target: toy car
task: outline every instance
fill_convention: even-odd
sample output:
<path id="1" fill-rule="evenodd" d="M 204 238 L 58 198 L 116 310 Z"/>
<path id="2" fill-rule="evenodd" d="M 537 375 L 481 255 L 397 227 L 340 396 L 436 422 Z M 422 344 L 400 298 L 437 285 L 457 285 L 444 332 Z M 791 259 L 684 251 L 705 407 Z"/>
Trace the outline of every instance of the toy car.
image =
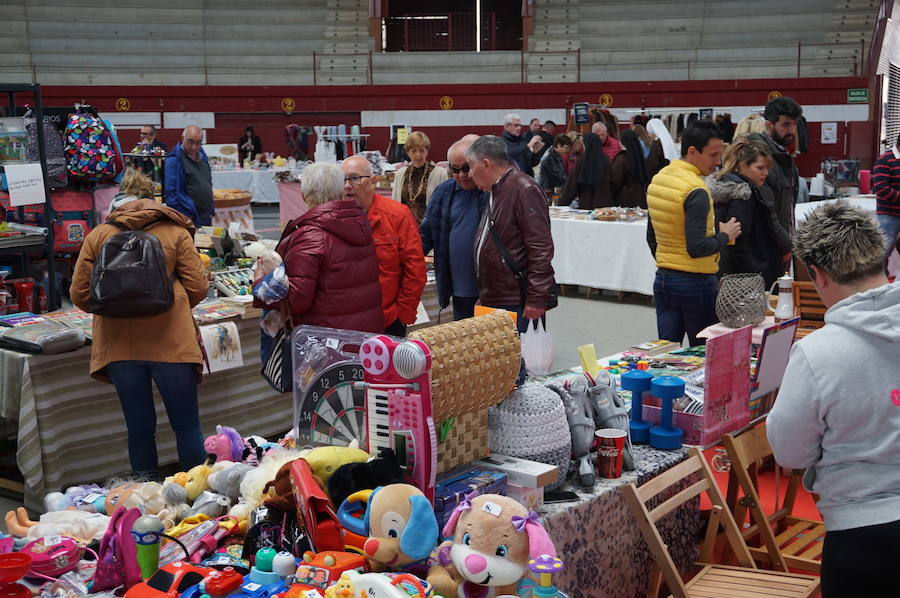
<path id="1" fill-rule="evenodd" d="M 195 587 L 210 575 L 217 572 L 213 569 L 179 561 L 162 566 L 154 575 L 144 582 L 132 586 L 125 594 L 125 598 L 159 598 L 163 597 L 176 598 L 190 588 Z"/>
<path id="2" fill-rule="evenodd" d="M 366 558 L 353 553 L 337 551 L 324 551 L 317 553 L 308 551 L 304 554 L 303 559 L 297 568 L 295 576 L 295 583 L 283 594 L 282 598 L 307 598 L 306 590 L 318 590 L 323 591 L 329 586 L 334 585 L 344 572 L 351 570 L 362 572 L 368 571 L 368 564 Z"/>

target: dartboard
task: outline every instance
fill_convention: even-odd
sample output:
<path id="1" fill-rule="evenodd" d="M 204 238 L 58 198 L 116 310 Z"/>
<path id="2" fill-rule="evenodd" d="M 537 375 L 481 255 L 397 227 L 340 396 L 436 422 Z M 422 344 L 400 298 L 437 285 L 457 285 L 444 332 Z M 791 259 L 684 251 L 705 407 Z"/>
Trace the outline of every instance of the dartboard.
<path id="1" fill-rule="evenodd" d="M 363 367 L 357 364 L 345 364 L 328 368 L 313 379 L 303 398 L 303 403 L 298 414 L 300 419 L 298 429 L 302 441 L 317 444 L 346 446 L 352 439 L 357 439 L 362 447 L 366 447 L 366 412 L 365 408 L 366 394 L 364 389 L 353 389 L 353 382 L 363 381 Z"/>

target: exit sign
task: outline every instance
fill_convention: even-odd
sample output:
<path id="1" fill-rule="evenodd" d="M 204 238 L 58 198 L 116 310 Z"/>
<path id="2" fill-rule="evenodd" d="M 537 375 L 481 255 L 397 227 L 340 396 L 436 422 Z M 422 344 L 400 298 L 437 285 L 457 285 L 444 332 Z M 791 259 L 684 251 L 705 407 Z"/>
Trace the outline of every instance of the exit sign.
<path id="1" fill-rule="evenodd" d="M 847 90 L 847 103 L 868 103 L 869 99 L 868 92 L 868 88 L 852 88 Z"/>

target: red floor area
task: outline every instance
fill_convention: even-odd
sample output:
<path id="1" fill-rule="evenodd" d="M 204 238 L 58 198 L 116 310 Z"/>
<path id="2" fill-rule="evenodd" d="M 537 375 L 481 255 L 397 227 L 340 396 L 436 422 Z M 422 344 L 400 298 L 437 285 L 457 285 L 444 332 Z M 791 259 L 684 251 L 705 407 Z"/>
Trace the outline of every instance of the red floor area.
<path id="1" fill-rule="evenodd" d="M 759 473 L 759 493 L 765 512 L 770 513 L 774 510 L 774 506 L 776 499 L 776 484 L 775 473 L 770 470 Z M 809 492 L 801 487 L 796 500 L 793 515 L 797 517 L 820 520 L 821 517 Z M 728 474 L 716 472 L 713 467 L 714 474 L 723 495 L 726 495 L 728 484 Z M 787 481 L 782 471 L 781 473 L 777 491 L 778 502 L 782 502 Z M 716 448 L 705 450 L 705 457 L 712 467 L 712 459 L 715 454 Z M 704 493 L 701 497 L 701 510 L 708 510 L 711 506 Z"/>

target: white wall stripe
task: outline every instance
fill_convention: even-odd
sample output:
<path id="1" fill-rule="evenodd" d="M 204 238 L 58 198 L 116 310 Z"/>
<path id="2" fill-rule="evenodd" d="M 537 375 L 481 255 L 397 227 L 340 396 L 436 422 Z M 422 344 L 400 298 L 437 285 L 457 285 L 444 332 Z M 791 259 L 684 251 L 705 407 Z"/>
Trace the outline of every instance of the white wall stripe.
<path id="1" fill-rule="evenodd" d="M 566 112 L 564 108 L 521 109 L 505 110 L 488 109 L 446 110 L 361 111 L 361 127 L 387 127 L 393 124 L 405 124 L 413 127 L 502 126 L 504 116 L 510 112 L 519 113 L 525 125 L 532 117 L 561 123 L 566 121 Z M 804 114 L 808 122 L 856 122 L 869 120 L 869 106 L 865 104 L 835 104 L 830 105 L 803 105 Z M 715 113 L 730 112 L 734 123 L 753 113 L 761 111 L 762 105 L 755 106 L 730 106 L 712 107 Z M 621 120 L 629 120 L 639 108 L 622 107 L 609 109 Z M 657 108 L 657 113 L 665 113 L 667 108 Z M 677 106 L 669 110 L 678 110 Z"/>

